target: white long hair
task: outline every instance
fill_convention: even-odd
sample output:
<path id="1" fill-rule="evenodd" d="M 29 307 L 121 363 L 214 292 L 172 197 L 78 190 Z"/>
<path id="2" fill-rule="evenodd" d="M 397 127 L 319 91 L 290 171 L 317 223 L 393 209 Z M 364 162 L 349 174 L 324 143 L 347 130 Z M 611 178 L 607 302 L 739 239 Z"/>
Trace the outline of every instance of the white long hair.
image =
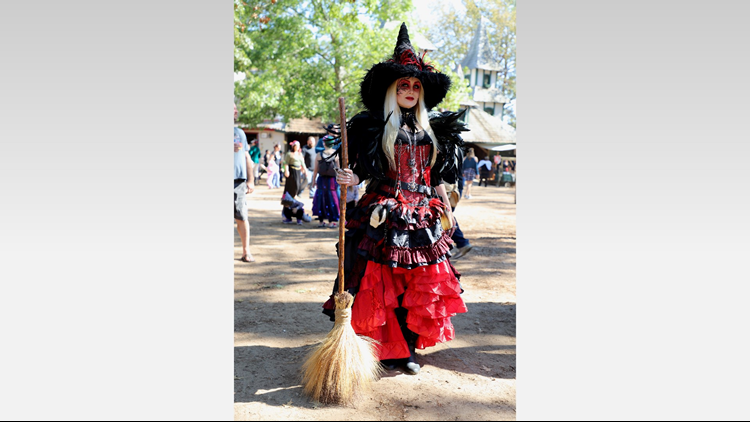
<path id="1" fill-rule="evenodd" d="M 401 111 L 397 101 L 397 85 L 400 77 L 387 89 L 384 104 L 384 117 L 392 113 L 385 127 L 382 139 L 382 148 L 388 158 L 391 169 L 396 169 L 395 152 L 395 144 L 398 133 L 401 126 Z M 434 165 L 437 156 L 438 146 L 436 138 L 429 122 L 428 112 L 424 102 L 424 85 L 422 85 L 415 114 L 416 120 L 423 129 L 431 138 L 433 145 L 433 152 L 430 163 L 430 166 Z"/>

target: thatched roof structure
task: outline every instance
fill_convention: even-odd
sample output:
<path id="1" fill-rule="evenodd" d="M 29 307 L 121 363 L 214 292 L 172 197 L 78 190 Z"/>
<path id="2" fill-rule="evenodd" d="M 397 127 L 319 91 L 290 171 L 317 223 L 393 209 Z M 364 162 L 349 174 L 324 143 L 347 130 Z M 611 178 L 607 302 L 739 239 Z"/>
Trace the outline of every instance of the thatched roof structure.
<path id="1" fill-rule="evenodd" d="M 469 110 L 466 122 L 470 131 L 468 132 L 462 132 L 462 137 L 466 143 L 483 144 L 489 144 L 481 146 L 488 148 L 496 145 L 507 144 L 516 144 L 516 138 L 515 129 L 511 126 L 503 122 L 501 118 L 490 115 L 480 108 L 479 105 L 471 101 L 461 103 L 461 109 L 468 108 Z"/>
<path id="2" fill-rule="evenodd" d="M 292 119 L 285 125 L 284 132 L 289 133 L 297 133 L 323 135 L 327 133 L 320 118 L 312 119 L 300 118 L 298 119 Z"/>

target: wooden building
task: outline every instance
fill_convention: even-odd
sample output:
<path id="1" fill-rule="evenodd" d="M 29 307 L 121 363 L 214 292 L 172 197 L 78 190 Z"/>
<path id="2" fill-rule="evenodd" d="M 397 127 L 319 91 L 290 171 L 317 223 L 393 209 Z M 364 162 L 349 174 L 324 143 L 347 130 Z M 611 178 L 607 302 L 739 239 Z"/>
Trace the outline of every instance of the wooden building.
<path id="1" fill-rule="evenodd" d="M 498 71 L 503 69 L 500 63 L 496 60 L 488 39 L 486 27 L 487 19 L 482 16 L 473 38 L 468 52 L 457 68 L 459 74 L 464 74 L 463 68 L 468 68 L 468 73 L 463 76 L 468 80 L 471 90 L 471 100 L 484 111 L 490 115 L 502 118 L 504 104 L 508 102 L 499 86 Z"/>
<path id="2" fill-rule="evenodd" d="M 502 70 L 501 64 L 495 59 L 495 55 L 491 48 L 486 28 L 488 24 L 487 18 L 481 17 L 470 46 L 468 53 L 457 67 L 459 74 L 464 74 L 463 69 L 468 67 L 468 72 L 464 77 L 468 80 L 471 90 L 470 99 L 461 103 L 460 108 L 469 110 L 464 117 L 464 121 L 468 126 L 471 132 L 465 132 L 461 135 L 469 147 L 473 147 L 478 158 L 491 157 L 500 155 L 504 158 L 515 159 L 515 150 L 499 152 L 491 151 L 492 147 L 503 145 L 516 145 L 515 129 L 503 121 L 503 107 L 508 101 L 502 92 L 498 78 L 498 71 Z"/>
<path id="3" fill-rule="evenodd" d="M 277 144 L 281 145 L 281 151 L 285 152 L 289 150 L 288 144 L 295 140 L 299 141 L 301 146 L 306 144 L 306 141 L 309 136 L 313 136 L 316 140 L 326 134 L 323 123 L 319 118 L 315 119 L 308 119 L 304 118 L 296 119 L 292 119 L 287 123 L 283 123 L 280 118 L 272 120 L 265 121 L 255 127 L 251 127 L 240 125 L 239 126 L 245 133 L 249 143 L 254 139 L 259 139 L 259 147 L 262 154 L 267 150 L 273 150 L 273 146 Z"/>
<path id="4" fill-rule="evenodd" d="M 462 137 L 467 146 L 474 148 L 475 153 L 480 159 L 488 156 L 501 155 L 504 157 L 515 157 L 515 150 L 501 153 L 489 150 L 493 147 L 501 145 L 516 145 L 516 139 L 515 129 L 511 126 L 502 121 L 501 117 L 493 116 L 483 110 L 480 105 L 472 101 L 466 101 L 461 103 L 461 109 L 468 109 L 468 111 L 464 116 L 464 121 L 467 125 L 470 131 L 466 132 L 462 132 Z"/>
<path id="5" fill-rule="evenodd" d="M 295 140 L 299 141 L 301 146 L 306 145 L 307 138 L 311 136 L 315 138 L 315 143 L 317 144 L 318 139 L 327 133 L 320 118 L 311 119 L 303 118 L 292 119 L 286 124 L 285 131 L 285 136 L 287 143 L 289 143 Z"/>

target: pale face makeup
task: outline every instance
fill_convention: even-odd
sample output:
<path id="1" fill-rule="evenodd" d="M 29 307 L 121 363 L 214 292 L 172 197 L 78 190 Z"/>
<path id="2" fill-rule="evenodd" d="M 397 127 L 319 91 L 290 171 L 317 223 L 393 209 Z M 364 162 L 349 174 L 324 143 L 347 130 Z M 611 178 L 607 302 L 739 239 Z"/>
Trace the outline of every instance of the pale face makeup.
<path id="1" fill-rule="evenodd" d="M 412 108 L 417 104 L 422 90 L 422 84 L 417 78 L 411 77 L 409 78 L 402 78 L 397 81 L 397 101 L 398 105 L 404 108 Z"/>

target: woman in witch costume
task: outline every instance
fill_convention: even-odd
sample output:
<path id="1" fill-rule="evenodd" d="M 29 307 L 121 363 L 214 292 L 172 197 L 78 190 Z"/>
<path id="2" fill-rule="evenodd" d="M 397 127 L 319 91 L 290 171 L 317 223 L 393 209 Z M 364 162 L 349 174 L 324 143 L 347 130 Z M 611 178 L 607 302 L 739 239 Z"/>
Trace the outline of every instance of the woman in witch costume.
<path id="1" fill-rule="evenodd" d="M 348 124 L 349 162 L 351 167 L 339 172 L 336 180 L 340 185 L 349 186 L 368 180 L 366 192 L 353 208 L 347 208 L 345 248 L 345 288 L 355 296 L 352 312 L 352 325 L 356 333 L 378 340 L 379 359 L 389 368 L 401 367 L 412 376 L 420 371 L 414 349 L 422 349 L 454 338 L 454 330 L 449 317 L 468 311 L 460 295 L 463 291 L 458 280 L 460 275 L 450 263 L 451 235 L 455 226 L 444 183 L 455 183 L 461 172 L 462 144 L 460 132 L 468 129 L 458 120 L 462 114 L 450 112 L 427 114 L 447 95 L 451 79 L 437 71 L 417 55 L 410 43 L 406 25 L 402 23 L 393 57 L 372 67 L 361 82 L 361 98 L 367 110 L 353 117 Z M 325 313 L 333 319 L 335 305 L 332 298 L 323 305 Z M 334 293 L 339 288 L 337 278 Z"/>

